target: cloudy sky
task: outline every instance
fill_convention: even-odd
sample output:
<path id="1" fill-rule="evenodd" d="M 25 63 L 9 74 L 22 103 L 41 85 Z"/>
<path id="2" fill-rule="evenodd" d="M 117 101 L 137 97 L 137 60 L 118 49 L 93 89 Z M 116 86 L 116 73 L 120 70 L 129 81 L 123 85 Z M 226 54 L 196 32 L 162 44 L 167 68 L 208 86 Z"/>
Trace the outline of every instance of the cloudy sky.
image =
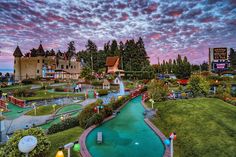
<path id="1" fill-rule="evenodd" d="M 231 47 L 236 48 L 236 0 L 138 0 L 67 0 L 34 0 L 0 0 L 0 68 L 13 67 L 13 59 L 12 54 L 17 44 L 18 44 L 23 52 L 27 52 L 34 47 L 38 47 L 40 39 L 45 49 L 66 50 L 68 41 L 75 41 L 77 50 L 83 49 L 88 39 L 92 40 L 102 49 L 104 42 L 115 39 L 125 41 L 132 38 L 138 39 L 140 35 L 144 40 L 147 52 L 150 57 L 151 63 L 157 63 L 157 58 L 164 59 L 175 58 L 177 54 L 186 55 L 192 63 L 200 63 L 207 60 L 208 47 Z"/>

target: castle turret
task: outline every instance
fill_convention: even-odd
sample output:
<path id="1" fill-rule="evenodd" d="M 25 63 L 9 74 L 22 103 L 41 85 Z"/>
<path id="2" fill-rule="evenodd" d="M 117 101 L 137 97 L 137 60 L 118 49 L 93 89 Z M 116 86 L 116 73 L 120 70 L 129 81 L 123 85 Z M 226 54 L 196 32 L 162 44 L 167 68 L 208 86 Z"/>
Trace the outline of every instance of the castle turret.
<path id="1" fill-rule="evenodd" d="M 45 56 L 45 52 L 41 43 L 41 41 L 39 47 L 37 50 L 37 56 Z"/>
<path id="2" fill-rule="evenodd" d="M 23 55 L 18 45 L 17 46 L 13 54 L 14 58 L 14 72 L 15 80 L 17 81 L 21 80 L 22 76 L 21 78 L 21 58 Z"/>

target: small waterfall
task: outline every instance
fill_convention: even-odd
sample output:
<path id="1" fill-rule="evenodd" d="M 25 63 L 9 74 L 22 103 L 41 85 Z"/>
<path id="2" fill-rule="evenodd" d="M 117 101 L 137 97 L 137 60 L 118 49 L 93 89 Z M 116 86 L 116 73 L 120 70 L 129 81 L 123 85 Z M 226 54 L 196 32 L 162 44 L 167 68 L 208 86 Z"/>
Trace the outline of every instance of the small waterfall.
<path id="1" fill-rule="evenodd" d="M 125 95 L 125 90 L 123 81 L 120 79 L 119 84 L 119 91 L 120 89 L 119 94 L 120 95 Z"/>

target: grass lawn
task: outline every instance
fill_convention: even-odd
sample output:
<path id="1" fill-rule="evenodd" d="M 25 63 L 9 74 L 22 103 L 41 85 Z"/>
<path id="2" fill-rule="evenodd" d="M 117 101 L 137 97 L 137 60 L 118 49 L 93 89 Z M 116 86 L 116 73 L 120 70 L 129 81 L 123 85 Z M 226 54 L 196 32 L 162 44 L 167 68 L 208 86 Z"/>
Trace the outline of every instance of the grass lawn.
<path id="1" fill-rule="evenodd" d="M 29 84 L 31 85 L 13 85 L 6 87 L 0 89 L 4 92 L 9 92 L 20 88 L 23 89 L 29 88 L 34 84 Z"/>
<path id="2" fill-rule="evenodd" d="M 236 107 L 225 102 L 221 100 L 212 98 L 194 98 L 196 99 L 177 100 L 155 103 L 155 107 L 158 108 L 158 117 L 152 120 L 155 125 L 168 137 L 169 137 L 170 132 L 176 131 L 177 135 L 177 139 L 174 143 L 174 156 L 177 157 L 231 157 L 236 156 Z M 146 103 L 150 106 L 152 105 Z"/>
<path id="3" fill-rule="evenodd" d="M 43 90 L 37 90 L 36 93 L 36 95 L 32 97 L 18 97 L 19 99 L 28 100 L 38 100 L 49 99 L 63 97 L 73 97 L 84 96 L 84 94 L 72 93 L 53 93 Z"/>
<path id="4" fill-rule="evenodd" d="M 35 110 L 33 109 L 26 113 L 25 115 L 29 115 L 34 116 L 39 116 L 52 114 L 54 111 L 54 109 L 52 105 L 48 105 L 50 106 L 41 106 L 37 107 L 36 114 L 36 115 L 35 114 Z M 62 106 L 59 105 L 56 105 L 55 107 L 55 111 Z"/>
<path id="5" fill-rule="evenodd" d="M 74 127 L 76 128 L 73 128 L 60 132 L 50 135 L 48 135 L 48 137 L 51 142 L 51 144 L 50 153 L 48 157 L 55 157 L 56 153 L 57 152 L 59 147 L 71 142 L 73 142 L 79 139 L 80 135 L 82 134 L 84 130 L 83 129 L 79 127 Z M 80 155 L 72 150 L 70 151 L 72 152 L 71 156 L 76 157 L 80 157 L 78 156 Z M 64 152 L 64 156 L 67 156 L 67 154 L 65 150 Z"/>

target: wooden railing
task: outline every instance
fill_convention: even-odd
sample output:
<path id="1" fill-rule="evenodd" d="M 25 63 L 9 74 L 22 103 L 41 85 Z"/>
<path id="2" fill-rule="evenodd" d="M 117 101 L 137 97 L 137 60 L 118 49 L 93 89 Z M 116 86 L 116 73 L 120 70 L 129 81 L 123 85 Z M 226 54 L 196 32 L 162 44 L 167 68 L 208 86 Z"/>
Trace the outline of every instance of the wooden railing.
<path id="1" fill-rule="evenodd" d="M 18 106 L 22 108 L 24 108 L 26 105 L 24 100 L 18 99 L 12 96 L 8 96 L 8 98 L 9 102 L 13 103 L 13 104 Z"/>

